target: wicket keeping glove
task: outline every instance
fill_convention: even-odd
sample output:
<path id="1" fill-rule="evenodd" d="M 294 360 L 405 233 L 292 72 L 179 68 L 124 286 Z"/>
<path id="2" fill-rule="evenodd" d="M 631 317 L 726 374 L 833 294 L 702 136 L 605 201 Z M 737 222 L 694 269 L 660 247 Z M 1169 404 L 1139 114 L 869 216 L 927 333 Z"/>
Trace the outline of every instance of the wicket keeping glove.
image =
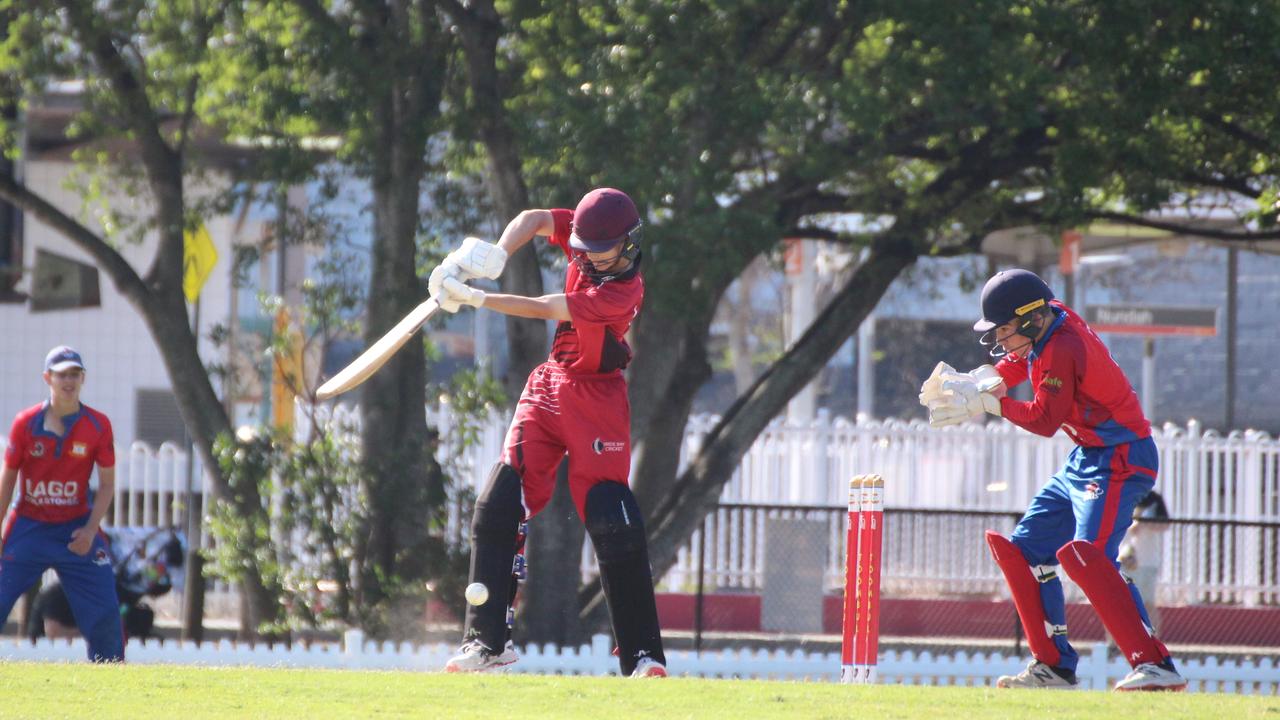
<path id="1" fill-rule="evenodd" d="M 1001 384 L 997 382 L 993 385 L 989 378 L 980 385 L 968 379 L 944 381 L 944 389 L 953 393 L 956 399 L 956 405 L 963 407 L 971 419 L 979 419 L 985 412 L 1001 418 L 1002 414 L 999 397 L 994 392 Z"/>

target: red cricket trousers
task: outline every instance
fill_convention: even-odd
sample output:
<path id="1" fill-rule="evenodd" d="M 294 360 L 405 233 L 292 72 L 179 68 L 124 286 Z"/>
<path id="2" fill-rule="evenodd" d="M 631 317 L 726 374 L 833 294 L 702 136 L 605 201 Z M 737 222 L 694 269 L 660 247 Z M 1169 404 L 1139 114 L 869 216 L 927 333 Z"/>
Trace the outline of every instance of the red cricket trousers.
<path id="1" fill-rule="evenodd" d="M 502 461 L 516 470 L 521 477 L 526 519 L 538 513 L 552 498 L 557 467 L 567 453 L 569 460 L 569 488 L 580 518 L 584 516 L 585 497 L 592 486 L 602 482 L 628 483 L 630 467 L 630 411 L 625 380 L 620 371 L 601 374 L 571 374 L 557 364 L 546 362 L 533 370 L 522 393 L 504 443 Z"/>

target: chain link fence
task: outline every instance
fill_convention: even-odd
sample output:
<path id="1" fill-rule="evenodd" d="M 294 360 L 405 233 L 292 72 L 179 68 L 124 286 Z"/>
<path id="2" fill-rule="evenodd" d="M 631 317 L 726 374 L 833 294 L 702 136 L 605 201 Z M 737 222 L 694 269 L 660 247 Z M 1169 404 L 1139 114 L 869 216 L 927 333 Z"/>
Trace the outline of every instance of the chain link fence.
<path id="1" fill-rule="evenodd" d="M 777 636 L 839 634 L 842 616 L 847 512 L 846 507 L 721 503 L 681 552 L 681 562 L 660 581 L 659 603 L 664 629 L 691 632 L 695 648 L 711 633 L 758 633 Z M 887 508 L 885 514 L 882 575 L 881 637 L 890 642 L 895 639 L 1019 645 L 1020 628 L 1002 576 L 991 558 L 983 537 L 987 529 L 1010 534 L 1020 516 L 1017 512 Z M 1276 585 L 1280 523 L 1172 518 L 1158 535 L 1157 552 L 1145 558 L 1145 564 L 1123 569 L 1142 585 L 1140 569 L 1149 577 L 1146 600 L 1159 636 L 1172 647 L 1239 647 L 1280 653 L 1280 586 Z M 1080 590 L 1063 575 L 1072 639 L 1081 642 L 1105 640 L 1105 633 Z"/>

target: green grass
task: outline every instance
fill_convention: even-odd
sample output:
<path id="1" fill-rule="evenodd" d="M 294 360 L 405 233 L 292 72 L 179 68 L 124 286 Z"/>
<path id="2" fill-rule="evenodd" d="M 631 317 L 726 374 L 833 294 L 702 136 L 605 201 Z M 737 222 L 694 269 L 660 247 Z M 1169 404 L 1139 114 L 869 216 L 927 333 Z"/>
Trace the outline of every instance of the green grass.
<path id="1" fill-rule="evenodd" d="M 168 718 L 188 720 L 203 718 L 425 718 L 523 720 L 527 718 L 661 720 L 676 718 L 790 719 L 847 718 L 1033 718 L 1040 720 L 1107 717 L 1168 719 L 1173 718 L 1266 718 L 1280 720 L 1280 698 L 1198 694 L 1121 694 L 1096 692 L 1001 691 L 981 688 L 939 688 L 896 686 L 844 686 L 836 684 L 678 678 L 642 681 L 608 677 L 557 677 L 512 675 L 460 676 L 435 673 L 337 671 L 138 665 L 111 667 L 82 664 L 0 663 L 0 718 Z"/>

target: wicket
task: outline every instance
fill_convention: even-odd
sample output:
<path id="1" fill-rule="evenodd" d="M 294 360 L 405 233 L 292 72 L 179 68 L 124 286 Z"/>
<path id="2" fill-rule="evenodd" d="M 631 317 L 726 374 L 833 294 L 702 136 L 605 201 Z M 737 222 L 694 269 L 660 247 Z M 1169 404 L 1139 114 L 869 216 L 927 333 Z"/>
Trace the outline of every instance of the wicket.
<path id="1" fill-rule="evenodd" d="M 875 683 L 878 653 L 881 562 L 883 537 L 884 483 L 880 474 L 857 475 L 849 481 L 848 525 L 846 542 L 845 591 L 840 682 L 845 683 Z"/>

